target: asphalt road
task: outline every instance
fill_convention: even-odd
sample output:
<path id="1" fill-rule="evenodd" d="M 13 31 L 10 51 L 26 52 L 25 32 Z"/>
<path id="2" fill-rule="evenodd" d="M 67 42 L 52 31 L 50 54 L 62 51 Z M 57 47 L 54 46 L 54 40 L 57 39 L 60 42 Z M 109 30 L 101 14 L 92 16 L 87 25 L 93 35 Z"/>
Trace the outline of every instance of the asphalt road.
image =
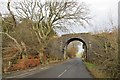
<path id="1" fill-rule="evenodd" d="M 61 64 L 57 65 L 56 65 L 53 67 L 46 69 L 42 71 L 39 71 L 33 74 L 30 74 L 24 77 L 25 78 L 92 78 L 92 77 L 88 71 L 87 70 L 81 59 L 77 58 L 69 60 L 68 60 L 65 62 Z"/>

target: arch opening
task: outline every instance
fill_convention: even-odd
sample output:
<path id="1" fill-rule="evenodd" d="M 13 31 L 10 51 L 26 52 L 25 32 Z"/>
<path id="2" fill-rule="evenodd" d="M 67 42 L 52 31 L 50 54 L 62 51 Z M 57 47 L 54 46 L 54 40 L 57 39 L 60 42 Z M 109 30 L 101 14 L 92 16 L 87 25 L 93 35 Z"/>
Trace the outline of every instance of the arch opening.
<path id="1" fill-rule="evenodd" d="M 68 40 L 67 41 L 64 46 L 63 51 L 63 53 L 64 57 L 63 55 L 64 59 L 66 59 L 70 56 L 67 54 L 67 48 L 70 43 L 76 41 L 78 41 L 82 43 L 82 47 L 84 50 L 82 58 L 85 60 L 87 60 L 87 46 L 84 40 L 83 40 L 79 38 L 72 38 Z"/>

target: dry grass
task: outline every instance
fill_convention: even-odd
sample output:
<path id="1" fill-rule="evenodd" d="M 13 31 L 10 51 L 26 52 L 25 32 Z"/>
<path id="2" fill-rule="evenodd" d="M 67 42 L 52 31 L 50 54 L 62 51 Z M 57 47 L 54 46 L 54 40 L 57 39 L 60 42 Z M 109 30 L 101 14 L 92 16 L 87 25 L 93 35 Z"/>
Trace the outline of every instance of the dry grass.
<path id="1" fill-rule="evenodd" d="M 2 58 L 0 58 L 0 77 L 2 74 Z"/>
<path id="2" fill-rule="evenodd" d="M 96 65 L 89 63 L 85 62 L 87 68 L 91 73 L 94 77 L 95 78 L 111 78 L 109 77 L 108 76 L 105 72 L 99 70 Z"/>

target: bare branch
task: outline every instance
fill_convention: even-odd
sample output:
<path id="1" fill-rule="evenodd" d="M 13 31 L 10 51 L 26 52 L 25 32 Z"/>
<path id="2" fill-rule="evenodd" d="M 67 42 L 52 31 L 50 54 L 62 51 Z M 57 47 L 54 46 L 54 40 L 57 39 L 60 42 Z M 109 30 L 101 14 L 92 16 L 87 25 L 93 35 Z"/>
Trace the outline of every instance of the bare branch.
<path id="1" fill-rule="evenodd" d="M 8 0 L 7 7 L 7 8 L 10 13 L 10 14 L 12 17 L 14 23 L 14 27 L 16 27 L 16 21 L 13 13 L 10 8 L 10 0 Z"/>

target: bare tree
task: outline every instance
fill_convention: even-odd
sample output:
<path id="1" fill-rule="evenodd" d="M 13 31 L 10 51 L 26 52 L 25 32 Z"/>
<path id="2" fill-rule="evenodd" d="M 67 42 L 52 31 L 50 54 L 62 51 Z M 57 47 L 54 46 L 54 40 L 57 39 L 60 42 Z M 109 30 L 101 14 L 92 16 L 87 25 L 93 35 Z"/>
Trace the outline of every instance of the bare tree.
<path id="1" fill-rule="evenodd" d="M 85 3 L 80 3 L 72 1 L 67 1 L 61 0 L 54 2 L 45 0 L 44 2 L 41 2 L 41 0 L 37 1 L 38 0 L 28 1 L 30 0 L 25 0 L 22 2 L 18 3 L 14 3 L 15 5 L 13 7 L 17 14 L 16 15 L 17 18 L 21 19 L 26 18 L 32 21 L 33 22 L 32 27 L 32 31 L 33 29 L 37 37 L 40 44 L 44 44 L 43 49 L 46 46 L 47 42 L 48 41 L 51 34 L 52 33 L 53 33 L 55 29 L 61 29 L 59 30 L 66 29 L 66 26 L 64 26 L 64 23 L 70 24 L 70 23 L 74 24 L 78 24 L 83 25 L 86 23 L 89 23 L 89 21 L 91 18 L 89 16 L 89 10 Z"/>
<path id="2" fill-rule="evenodd" d="M 15 58 L 18 57 L 19 55 L 21 56 L 22 55 L 22 51 L 23 51 L 23 46 L 25 46 L 23 45 L 25 43 L 21 41 L 21 43 L 18 42 L 17 39 L 12 36 L 9 34 L 9 31 L 1 31 L 0 34 L 3 34 L 6 35 L 7 37 L 10 38 L 11 40 L 13 40 L 16 45 L 16 46 L 18 48 L 19 52 L 17 53 L 12 58 Z M 7 22 L 7 20 L 9 20 L 10 19 L 11 20 L 11 17 L 12 17 L 12 21 L 11 22 L 13 22 L 13 23 L 11 23 L 11 24 L 13 28 L 17 27 L 17 23 L 16 22 L 15 16 L 14 13 L 12 12 L 11 7 L 10 7 L 11 5 L 10 4 L 11 2 L 10 0 L 8 0 L 8 3 L 7 3 L 7 8 L 10 14 L 10 18 L 9 17 L 7 17 L 9 19 L 3 20 L 5 22 L 5 24 L 10 22 L 9 21 Z M 3 23 L 2 23 L 2 27 L 3 27 Z M 5 25 L 6 28 L 6 25 Z M 11 28 L 11 27 L 9 29 Z M 10 25 L 10 24 L 9 24 Z"/>

